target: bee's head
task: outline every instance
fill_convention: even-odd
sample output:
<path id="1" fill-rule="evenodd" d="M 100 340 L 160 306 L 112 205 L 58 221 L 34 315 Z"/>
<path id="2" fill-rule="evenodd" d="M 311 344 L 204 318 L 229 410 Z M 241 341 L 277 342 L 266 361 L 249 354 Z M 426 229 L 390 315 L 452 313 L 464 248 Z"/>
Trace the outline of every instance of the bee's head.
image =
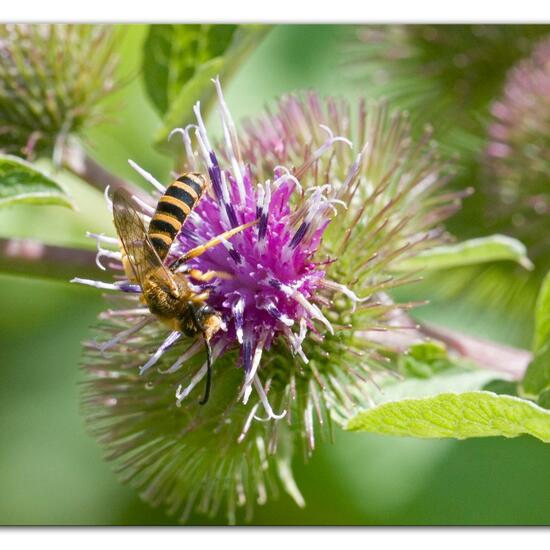
<path id="1" fill-rule="evenodd" d="M 205 336 L 206 340 L 209 340 L 220 330 L 222 323 L 220 316 L 213 308 L 206 304 L 202 304 L 196 311 L 196 315 L 200 326 Z"/>
<path id="2" fill-rule="evenodd" d="M 204 334 L 206 340 L 210 340 L 218 331 L 222 327 L 222 322 L 218 313 L 210 306 L 206 304 L 197 305 L 195 304 L 190 304 L 182 320 L 182 329 L 185 334 L 189 336 L 194 336 L 200 333 Z"/>

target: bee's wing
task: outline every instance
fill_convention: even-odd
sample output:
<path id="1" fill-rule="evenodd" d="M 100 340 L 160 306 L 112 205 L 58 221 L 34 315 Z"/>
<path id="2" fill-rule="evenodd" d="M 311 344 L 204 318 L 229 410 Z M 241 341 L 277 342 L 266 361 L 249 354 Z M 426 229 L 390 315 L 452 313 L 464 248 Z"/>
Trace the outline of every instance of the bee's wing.
<path id="1" fill-rule="evenodd" d="M 170 288 L 174 287 L 173 278 L 161 260 L 149 238 L 140 216 L 132 202 L 131 197 L 125 190 L 116 190 L 113 195 L 113 215 L 115 227 L 135 276 L 138 283 L 143 286 L 145 274 L 154 270 L 156 275 L 166 281 Z"/>

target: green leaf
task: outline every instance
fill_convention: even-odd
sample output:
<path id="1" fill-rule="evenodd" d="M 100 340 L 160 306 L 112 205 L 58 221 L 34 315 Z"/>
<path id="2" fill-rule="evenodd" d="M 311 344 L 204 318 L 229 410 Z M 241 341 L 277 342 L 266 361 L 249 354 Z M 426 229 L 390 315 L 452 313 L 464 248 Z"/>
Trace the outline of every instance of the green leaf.
<path id="1" fill-rule="evenodd" d="M 443 393 L 432 397 L 417 399 L 409 399 L 386 403 L 361 412 L 348 421 L 346 429 L 352 431 L 363 431 L 389 435 L 410 436 L 425 438 L 455 438 L 459 439 L 494 436 L 514 437 L 524 434 L 529 434 L 545 442 L 550 442 L 550 412 L 529 401 L 515 397 L 482 391 L 474 391 L 462 393 Z"/>
<path id="2" fill-rule="evenodd" d="M 182 87 L 181 92 L 174 100 L 169 111 L 166 113 L 161 126 L 154 136 L 154 142 L 159 148 L 169 149 L 170 146 L 167 141 L 169 134 L 175 128 L 185 126 L 192 121 L 193 112 L 193 108 L 199 97 L 201 102 L 201 110 L 204 111 L 204 106 L 210 104 L 213 100 L 215 96 L 215 90 L 211 80 L 220 74 L 224 68 L 225 60 L 220 57 L 211 60 L 199 67 L 192 79 Z"/>
<path id="3" fill-rule="evenodd" d="M 525 268 L 531 270 L 533 266 L 527 255 L 526 247 L 515 239 L 502 235 L 492 235 L 494 236 L 473 239 L 456 244 L 439 246 L 422 252 L 415 256 L 404 260 L 394 267 L 394 271 L 435 270 L 453 268 L 484 263 L 506 260 L 515 261 Z"/>
<path id="4" fill-rule="evenodd" d="M 231 43 L 238 25 L 230 25 L 190 24 L 188 25 L 151 25 L 144 45 L 143 74 L 146 90 L 153 103 L 162 116 L 166 113 L 184 85 L 189 82 L 204 63 L 223 54 Z"/>
<path id="5" fill-rule="evenodd" d="M 550 390 L 545 390 L 539 395 L 538 400 L 538 405 L 546 409 L 550 409 Z"/>
<path id="6" fill-rule="evenodd" d="M 549 342 L 539 350 L 527 368 L 522 384 L 522 395 L 531 398 L 536 399 L 540 393 L 550 388 L 550 342 Z"/>
<path id="7" fill-rule="evenodd" d="M 18 203 L 58 205 L 74 208 L 74 204 L 63 188 L 51 178 L 31 164 L 17 157 L 9 155 L 0 155 L 0 206 L 4 206 Z"/>
<path id="8" fill-rule="evenodd" d="M 405 353 L 399 356 L 399 370 L 406 376 L 411 376 L 419 378 L 428 378 L 432 376 L 437 372 L 442 371 L 453 366 L 453 363 L 449 360 L 446 348 L 441 343 L 430 341 L 413 344 Z"/>
<path id="9" fill-rule="evenodd" d="M 269 31 L 271 27 L 264 25 L 152 25 L 144 47 L 143 75 L 147 91 L 153 103 L 163 117 L 163 123 L 155 138 L 156 145 L 162 148 L 169 148 L 166 143 L 169 133 L 176 127 L 185 126 L 193 120 L 193 105 L 200 100 L 203 116 L 207 113 L 216 95 L 211 79 L 219 75 L 225 85 L 236 68 L 240 66 L 243 60 Z"/>
<path id="10" fill-rule="evenodd" d="M 491 381 L 499 377 L 499 373 L 489 370 L 455 365 L 433 374 L 429 379 L 418 377 L 412 377 L 402 380 L 388 379 L 382 386 L 381 391 L 377 390 L 370 394 L 374 402 L 378 404 L 412 398 L 434 396 L 448 391 L 463 392 L 479 390 Z"/>
<path id="11" fill-rule="evenodd" d="M 535 332 L 533 346 L 534 357 L 527 369 L 522 384 L 522 395 L 536 400 L 540 394 L 550 389 L 550 274 L 547 274 L 541 286 L 537 300 L 535 311 Z M 547 397 L 542 400 L 546 403 Z"/>
<path id="12" fill-rule="evenodd" d="M 538 295 L 535 311 L 535 331 L 533 347 L 533 352 L 538 353 L 541 349 L 550 339 L 550 272 L 545 277 Z"/>
<path id="13" fill-rule="evenodd" d="M 499 394 L 518 396 L 518 381 L 504 380 L 496 378 L 489 382 L 481 388 L 482 390 Z"/>

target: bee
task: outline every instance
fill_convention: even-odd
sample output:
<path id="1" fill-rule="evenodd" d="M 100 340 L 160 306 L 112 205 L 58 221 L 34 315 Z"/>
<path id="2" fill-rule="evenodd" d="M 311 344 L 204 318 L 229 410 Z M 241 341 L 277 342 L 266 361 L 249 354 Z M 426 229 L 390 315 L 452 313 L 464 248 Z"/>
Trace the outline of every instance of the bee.
<path id="1" fill-rule="evenodd" d="M 205 404 L 209 399 L 212 377 L 212 354 L 210 341 L 222 326 L 221 316 L 207 302 L 209 295 L 208 291 L 197 293 L 192 288 L 189 277 L 199 281 L 208 281 L 215 277 L 230 278 L 227 273 L 212 271 L 203 272 L 197 269 L 177 270 L 187 261 L 200 255 L 210 248 L 254 225 L 258 220 L 231 229 L 192 249 L 167 266 L 165 262 L 172 243 L 203 194 L 207 185 L 205 177 L 197 173 L 186 173 L 170 184 L 160 199 L 147 230 L 133 202 L 131 195 L 122 189 L 116 190 L 113 195 L 113 214 L 114 222 L 123 250 L 123 263 L 127 277 L 141 286 L 141 299 L 155 316 L 170 328 L 191 337 L 203 336 L 207 358 L 207 376 L 205 392 L 200 404 Z"/>

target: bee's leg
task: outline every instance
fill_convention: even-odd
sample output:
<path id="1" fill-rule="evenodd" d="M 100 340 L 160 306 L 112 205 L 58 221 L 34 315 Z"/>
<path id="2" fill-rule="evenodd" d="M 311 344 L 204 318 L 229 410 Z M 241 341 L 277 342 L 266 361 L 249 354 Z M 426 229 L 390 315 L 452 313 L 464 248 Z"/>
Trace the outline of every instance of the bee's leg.
<path id="1" fill-rule="evenodd" d="M 213 238 L 205 244 L 196 247 L 190 250 L 184 255 L 171 264 L 170 267 L 172 271 L 190 259 L 194 258 L 201 255 L 209 249 L 222 243 L 224 239 L 228 239 L 238 233 L 243 231 L 259 222 L 259 220 L 255 220 L 255 221 L 244 224 L 223 233 Z"/>
<path id="2" fill-rule="evenodd" d="M 190 301 L 195 303 L 199 303 L 200 304 L 206 301 L 209 297 L 209 291 L 205 291 L 198 294 L 196 294 L 190 297 Z M 199 331 L 202 331 L 202 327 L 200 325 L 196 325 Z"/>
<path id="3" fill-rule="evenodd" d="M 208 270 L 210 271 L 203 272 L 197 269 L 190 269 L 183 272 L 187 275 L 199 281 L 203 282 L 207 282 L 214 278 L 228 279 L 232 279 L 233 277 L 232 275 L 226 272 L 220 271 Z"/>

